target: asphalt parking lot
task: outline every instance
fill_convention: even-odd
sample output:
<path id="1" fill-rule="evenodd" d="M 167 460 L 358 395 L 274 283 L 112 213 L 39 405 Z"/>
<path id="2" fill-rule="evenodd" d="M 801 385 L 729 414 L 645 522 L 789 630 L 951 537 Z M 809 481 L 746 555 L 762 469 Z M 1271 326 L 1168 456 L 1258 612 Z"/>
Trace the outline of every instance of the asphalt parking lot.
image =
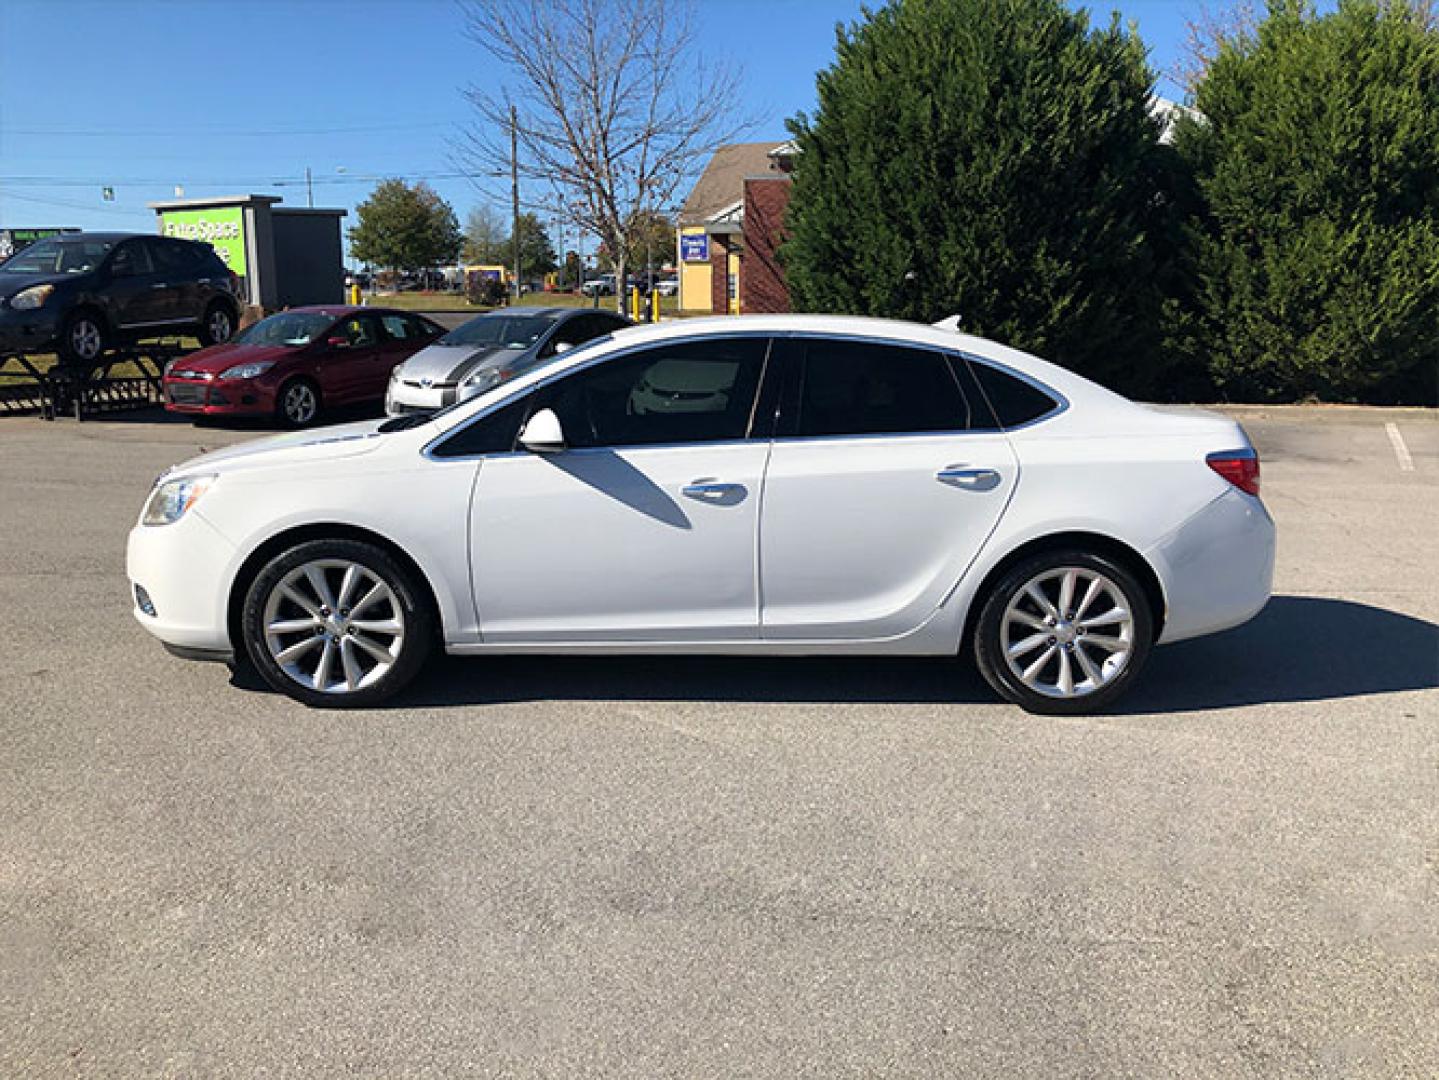
<path id="1" fill-rule="evenodd" d="M 1142 685 L 1115 716 L 1039 719 L 996 703 L 969 667 L 931 661 L 505 658 L 443 662 L 393 708 L 350 714 L 308 711 L 218 667 L 173 660 L 130 619 L 123 542 L 154 474 L 199 449 L 259 434 L 136 419 L 77 423 L 0 418 L 0 1077 L 588 1076 L 1436 1077 L 1439 1058 L 1439 415 L 1416 410 L 1274 409 L 1240 414 L 1263 454 L 1265 497 L 1281 529 L 1275 600 L 1253 624 L 1221 636 L 1157 651 Z"/>

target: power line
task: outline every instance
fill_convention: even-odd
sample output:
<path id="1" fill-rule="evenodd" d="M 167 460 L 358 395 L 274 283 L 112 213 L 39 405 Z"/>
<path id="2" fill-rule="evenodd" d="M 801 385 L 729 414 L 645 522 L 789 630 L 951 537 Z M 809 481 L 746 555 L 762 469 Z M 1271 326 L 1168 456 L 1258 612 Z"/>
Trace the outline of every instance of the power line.
<path id="1" fill-rule="evenodd" d="M 354 126 L 333 126 L 318 128 L 270 129 L 260 130 L 204 129 L 168 130 L 148 129 L 88 129 L 0 127 L 0 134 L 7 136 L 82 138 L 192 138 L 208 136 L 270 138 L 276 137 L 368 133 L 425 129 L 448 128 L 459 122 L 421 121 L 410 123 L 400 123 Z"/>

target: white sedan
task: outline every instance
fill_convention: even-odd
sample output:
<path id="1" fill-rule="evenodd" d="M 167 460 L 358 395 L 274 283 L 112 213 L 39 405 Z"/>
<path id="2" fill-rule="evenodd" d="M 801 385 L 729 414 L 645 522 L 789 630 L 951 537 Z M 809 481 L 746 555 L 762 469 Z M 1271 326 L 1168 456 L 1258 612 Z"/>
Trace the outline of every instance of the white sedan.
<path id="1" fill-rule="evenodd" d="M 1105 707 L 1133 683 L 1153 646 L 1226 629 L 1252 618 L 1270 596 L 1275 528 L 1258 496 L 1259 460 L 1240 426 L 1221 415 L 1165 412 L 1133 403 L 1063 369 L 1009 348 L 942 328 L 858 318 L 787 315 L 713 319 L 630 329 L 559 355 L 474 399 L 439 413 L 268 438 L 200 456 L 159 478 L 129 539 L 128 569 L 138 621 L 180 656 L 252 662 L 271 686 L 311 705 L 368 706 L 402 689 L 433 653 L 647 653 L 972 655 L 997 694 L 1034 712 L 1073 713 Z"/>

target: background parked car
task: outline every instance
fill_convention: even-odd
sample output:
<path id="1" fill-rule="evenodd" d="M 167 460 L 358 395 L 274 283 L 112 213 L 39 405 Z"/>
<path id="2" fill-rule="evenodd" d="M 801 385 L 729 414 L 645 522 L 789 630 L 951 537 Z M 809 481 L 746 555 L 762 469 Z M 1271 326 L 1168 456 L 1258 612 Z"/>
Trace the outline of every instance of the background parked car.
<path id="1" fill-rule="evenodd" d="M 450 332 L 395 369 L 385 399 L 386 411 L 391 416 L 427 412 L 474 397 L 562 351 L 633 325 L 630 320 L 613 312 L 580 308 L 510 308 L 482 314 Z"/>
<path id="2" fill-rule="evenodd" d="M 240 307 L 238 279 L 208 244 L 166 237 L 117 233 L 76 233 L 43 238 L 0 265 L 0 352 L 33 352 L 54 348 L 65 366 L 86 369 L 96 366 L 109 349 L 147 337 L 192 333 L 207 345 L 228 341 L 238 324 Z"/>
<path id="3" fill-rule="evenodd" d="M 269 317 L 246 329 L 228 343 L 202 350 L 171 365 L 164 376 L 165 406 L 168 411 L 198 416 L 272 415 L 290 426 L 301 427 L 314 423 L 326 409 L 381 401 L 393 368 L 444 333 L 442 327 L 421 315 L 389 309 L 315 306 L 294 309 Z"/>

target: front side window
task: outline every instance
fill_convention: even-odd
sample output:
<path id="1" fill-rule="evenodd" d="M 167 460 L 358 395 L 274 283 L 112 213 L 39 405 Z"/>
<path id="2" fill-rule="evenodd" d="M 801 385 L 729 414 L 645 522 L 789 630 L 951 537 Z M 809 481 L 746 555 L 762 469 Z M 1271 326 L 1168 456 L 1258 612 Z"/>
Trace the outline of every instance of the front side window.
<path id="1" fill-rule="evenodd" d="M 130 241 L 121 245 L 116 251 L 111 260 L 111 273 L 118 277 L 148 274 L 154 271 L 147 245 L 139 241 Z"/>
<path id="2" fill-rule="evenodd" d="M 379 328 L 374 318 L 368 315 L 350 316 L 341 321 L 336 329 L 336 334 L 344 339 L 351 348 L 369 348 L 379 344 L 380 338 Z"/>
<path id="3" fill-rule="evenodd" d="M 835 339 L 813 339 L 806 344 L 795 433 L 803 437 L 962 431 L 971 428 L 972 411 L 945 356 L 932 350 L 873 342 Z"/>
<path id="4" fill-rule="evenodd" d="M 658 346 L 605 362 L 562 379 L 539 394 L 533 410 L 549 407 L 557 414 L 570 447 L 611 447 L 736 440 L 746 438 L 769 341 L 762 338 L 715 338 Z"/>

